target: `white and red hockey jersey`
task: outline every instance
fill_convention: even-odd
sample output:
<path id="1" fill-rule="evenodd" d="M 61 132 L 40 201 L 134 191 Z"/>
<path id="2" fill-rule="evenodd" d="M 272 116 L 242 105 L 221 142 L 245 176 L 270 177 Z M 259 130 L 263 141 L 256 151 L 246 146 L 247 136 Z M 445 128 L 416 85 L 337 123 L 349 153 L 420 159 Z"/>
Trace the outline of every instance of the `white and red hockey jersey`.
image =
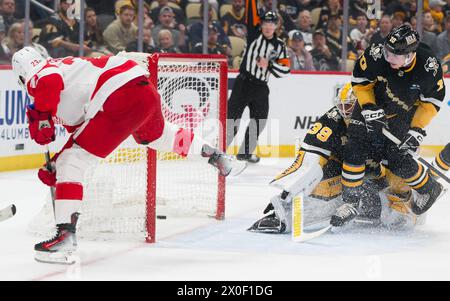
<path id="1" fill-rule="evenodd" d="M 95 116 L 101 109 L 107 98 L 115 91 L 133 79 L 142 76 L 149 76 L 148 71 L 141 67 L 135 62 L 126 58 L 114 56 L 105 56 L 97 58 L 81 58 L 69 57 L 58 59 L 48 59 L 47 64 L 34 75 L 27 83 L 27 92 L 34 99 L 35 109 L 44 112 L 51 112 L 53 116 L 57 116 L 66 127 L 76 127 Z"/>

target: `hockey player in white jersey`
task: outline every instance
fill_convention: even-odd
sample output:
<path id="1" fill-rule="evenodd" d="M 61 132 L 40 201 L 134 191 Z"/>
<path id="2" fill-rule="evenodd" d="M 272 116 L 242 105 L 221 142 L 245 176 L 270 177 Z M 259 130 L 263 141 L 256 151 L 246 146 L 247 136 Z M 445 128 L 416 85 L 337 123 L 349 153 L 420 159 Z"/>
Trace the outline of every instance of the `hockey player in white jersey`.
<path id="1" fill-rule="evenodd" d="M 280 188 L 282 192 L 272 198 L 264 213 L 269 214 L 256 222 L 249 228 L 250 231 L 276 233 L 286 233 L 291 231 L 291 206 L 293 198 L 301 192 L 305 196 L 303 218 L 306 227 L 323 222 L 329 222 L 331 217 L 342 204 L 340 178 L 347 128 L 356 100 L 350 82 L 340 89 L 335 101 L 336 105 L 327 112 L 313 125 L 302 142 L 297 156 L 293 164 L 274 179 L 270 185 Z M 366 161 L 366 175 L 364 183 L 364 193 L 361 197 L 358 220 L 377 225 L 381 224 L 387 227 L 408 228 L 416 224 L 417 219 L 410 209 L 411 202 L 413 195 L 410 188 L 402 181 L 393 175 L 380 164 L 383 158 L 379 157 L 375 146 L 369 160 Z"/>
<path id="2" fill-rule="evenodd" d="M 117 56 L 93 58 L 81 58 L 69 57 L 58 59 L 45 59 L 31 47 L 26 47 L 14 54 L 12 61 L 13 70 L 20 84 L 27 92 L 33 102 L 27 109 L 27 114 L 31 139 L 42 145 L 47 145 L 55 139 L 54 117 L 58 118 L 71 135 L 62 150 L 53 157 L 51 170 L 45 167 L 41 168 L 38 173 L 39 179 L 47 185 L 55 187 L 55 213 L 57 232 L 53 238 L 35 245 L 36 259 L 40 261 L 66 263 L 68 255 L 76 249 L 76 226 L 83 196 L 83 182 L 85 170 L 109 154 L 123 142 L 131 134 L 137 142 L 158 150 L 174 152 L 186 157 L 190 153 L 201 154 L 225 176 L 229 174 L 232 167 L 229 157 L 209 145 L 201 138 L 190 131 L 165 122 L 161 110 L 160 97 L 156 89 L 148 80 L 149 72 L 132 60 Z"/>

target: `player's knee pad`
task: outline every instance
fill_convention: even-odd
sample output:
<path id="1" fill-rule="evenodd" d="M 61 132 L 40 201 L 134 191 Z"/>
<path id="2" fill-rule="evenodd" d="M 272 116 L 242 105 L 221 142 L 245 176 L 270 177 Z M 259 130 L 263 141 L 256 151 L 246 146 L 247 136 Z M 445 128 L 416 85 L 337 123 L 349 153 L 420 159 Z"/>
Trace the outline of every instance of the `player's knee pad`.
<path id="1" fill-rule="evenodd" d="M 67 182 L 72 182 L 83 183 L 85 172 L 88 168 L 94 165 L 98 162 L 99 159 L 100 158 L 88 152 L 79 146 L 75 144 L 71 148 L 65 149 L 59 156 L 56 162 L 56 169 L 57 173 L 56 175 L 58 183 Z"/>

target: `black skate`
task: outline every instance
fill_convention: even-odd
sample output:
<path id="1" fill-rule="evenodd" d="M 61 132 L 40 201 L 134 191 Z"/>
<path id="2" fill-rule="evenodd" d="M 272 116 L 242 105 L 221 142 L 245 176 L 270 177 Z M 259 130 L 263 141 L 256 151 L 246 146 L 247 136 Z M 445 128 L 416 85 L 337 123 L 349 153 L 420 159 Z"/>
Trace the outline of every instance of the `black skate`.
<path id="1" fill-rule="evenodd" d="M 434 180 L 433 179 L 434 182 L 433 187 L 429 193 L 427 193 L 419 194 L 417 198 L 412 202 L 411 209 L 412 212 L 417 215 L 420 215 L 426 212 L 436 201 L 439 198 L 447 191 L 443 187 L 443 185 L 438 182 Z"/>
<path id="2" fill-rule="evenodd" d="M 345 203 L 342 205 L 337 209 L 335 214 L 331 217 L 330 224 L 335 227 L 340 227 L 354 219 L 358 214 L 358 212 L 354 205 L 353 205 L 349 203 Z"/>
<path id="3" fill-rule="evenodd" d="M 237 160 L 244 161 L 248 161 L 246 162 L 252 163 L 254 164 L 259 162 L 261 158 L 256 155 L 252 154 L 239 154 L 236 156 Z"/>
<path id="4" fill-rule="evenodd" d="M 257 221 L 248 229 L 246 230 L 254 232 L 271 233 L 277 234 L 281 233 L 285 233 L 286 227 L 285 223 L 281 221 L 276 217 L 275 213 L 269 215 L 264 217 Z"/>
<path id="5" fill-rule="evenodd" d="M 219 173 L 223 176 L 227 176 L 231 174 L 235 176 L 241 173 L 246 167 L 246 165 L 236 164 L 236 160 L 231 156 L 227 155 L 221 151 L 210 146 L 205 144 L 202 149 L 202 157 L 206 157 L 209 158 L 208 163 L 218 169 Z"/>
<path id="6" fill-rule="evenodd" d="M 75 252 L 77 244 L 76 239 L 76 224 L 78 219 L 79 213 L 74 213 L 72 216 L 72 221 L 68 224 L 60 224 L 56 225 L 57 229 L 57 233 L 52 239 L 36 244 L 34 249 L 36 250 L 35 259 L 36 261 L 45 263 L 66 264 L 71 264 L 75 263 L 75 258 L 71 255 Z"/>

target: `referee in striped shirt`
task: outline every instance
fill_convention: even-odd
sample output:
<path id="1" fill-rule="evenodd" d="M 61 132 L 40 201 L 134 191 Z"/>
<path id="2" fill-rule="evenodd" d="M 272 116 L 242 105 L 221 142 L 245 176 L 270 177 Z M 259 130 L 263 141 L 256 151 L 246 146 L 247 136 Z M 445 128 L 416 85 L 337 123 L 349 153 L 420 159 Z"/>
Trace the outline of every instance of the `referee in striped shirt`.
<path id="1" fill-rule="evenodd" d="M 246 131 L 244 143 L 240 148 L 237 157 L 238 160 L 244 160 L 253 163 L 259 162 L 259 157 L 252 153 L 256 150 L 258 136 L 263 130 L 266 124 L 269 108 L 269 89 L 267 84 L 270 74 L 278 78 L 290 73 L 290 63 L 287 55 L 286 46 L 284 42 L 276 36 L 275 31 L 278 21 L 278 17 L 276 13 L 268 10 L 260 20 L 257 11 L 256 0 L 246 0 L 246 20 L 248 31 L 247 40 L 247 44 L 240 67 L 239 74 L 234 84 L 231 96 L 228 102 L 228 117 L 229 125 L 228 127 L 227 142 L 229 146 L 239 130 L 239 123 L 245 108 L 249 106 L 251 121 Z"/>

